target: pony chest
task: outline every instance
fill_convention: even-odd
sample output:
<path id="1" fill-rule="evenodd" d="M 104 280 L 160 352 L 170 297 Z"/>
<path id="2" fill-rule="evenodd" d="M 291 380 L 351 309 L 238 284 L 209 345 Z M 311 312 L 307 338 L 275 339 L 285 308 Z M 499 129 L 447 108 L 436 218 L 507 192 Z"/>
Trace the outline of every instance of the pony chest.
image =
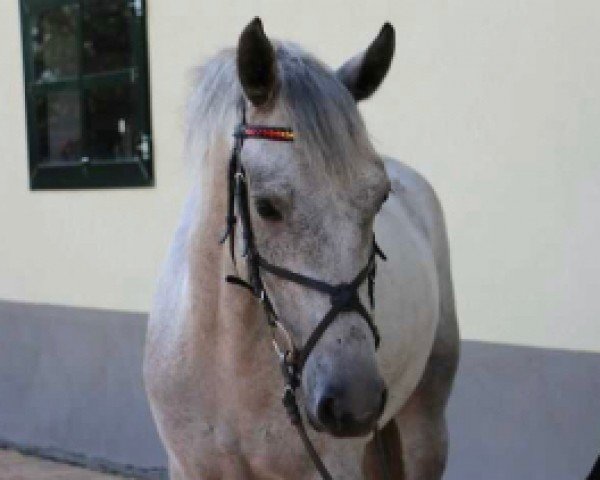
<path id="1" fill-rule="evenodd" d="M 221 419 L 209 427 L 210 432 L 204 435 L 195 452 L 196 457 L 195 462 L 213 471 L 218 471 L 221 478 L 271 479 L 282 478 L 312 479 L 314 472 L 299 443 L 288 425 L 277 418 L 258 421 L 251 424 L 242 422 L 237 417 L 235 422 L 230 419 Z M 202 430 L 198 428 L 197 435 Z"/>

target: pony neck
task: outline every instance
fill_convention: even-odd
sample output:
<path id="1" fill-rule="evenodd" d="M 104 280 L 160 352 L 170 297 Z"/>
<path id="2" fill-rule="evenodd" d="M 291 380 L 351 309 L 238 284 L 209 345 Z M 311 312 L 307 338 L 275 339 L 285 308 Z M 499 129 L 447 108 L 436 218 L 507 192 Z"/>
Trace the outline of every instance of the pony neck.
<path id="1" fill-rule="evenodd" d="M 206 348 L 207 353 L 211 351 L 224 363 L 232 362 L 248 366 L 258 361 L 257 350 L 272 354 L 261 306 L 252 295 L 244 289 L 226 282 L 226 275 L 236 273 L 230 254 L 228 246 L 219 244 L 218 240 L 225 226 L 225 218 L 227 211 L 227 172 L 231 146 L 224 140 L 215 143 L 205 159 L 200 177 L 200 188 L 196 188 L 193 193 L 196 197 L 196 209 L 191 230 L 189 254 L 190 258 L 190 316 L 195 331 L 202 336 L 202 349 Z M 245 274 L 245 261 L 239 261 L 238 266 L 241 274 Z"/>

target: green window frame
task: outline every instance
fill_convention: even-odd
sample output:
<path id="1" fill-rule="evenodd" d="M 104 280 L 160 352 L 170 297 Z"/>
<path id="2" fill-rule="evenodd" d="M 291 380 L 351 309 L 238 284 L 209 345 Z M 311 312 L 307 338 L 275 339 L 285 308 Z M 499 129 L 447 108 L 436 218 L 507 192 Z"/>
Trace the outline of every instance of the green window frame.
<path id="1" fill-rule="evenodd" d="M 71 189 L 154 186 L 147 50 L 146 4 L 144 0 L 20 0 L 29 162 L 30 189 Z"/>

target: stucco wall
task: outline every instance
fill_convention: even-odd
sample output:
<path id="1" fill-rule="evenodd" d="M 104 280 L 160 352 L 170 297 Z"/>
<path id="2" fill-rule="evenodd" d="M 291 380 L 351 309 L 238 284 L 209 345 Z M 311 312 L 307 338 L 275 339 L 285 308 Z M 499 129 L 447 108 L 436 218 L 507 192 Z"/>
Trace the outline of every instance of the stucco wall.
<path id="1" fill-rule="evenodd" d="M 154 189 L 62 192 L 30 192 L 28 188 L 25 126 L 18 1 L 0 3 L 0 165 L 0 295 L 1 299 L 137 311 L 147 311 L 157 271 L 190 181 L 182 159 L 182 115 L 188 70 L 221 47 L 233 44 L 244 24 L 258 13 L 271 36 L 298 41 L 333 66 L 367 45 L 385 19 L 392 21 L 397 30 L 397 57 L 382 90 L 362 107 L 373 138 L 380 151 L 397 155 L 426 174 L 438 191 L 447 212 L 462 333 L 468 338 L 542 346 L 600 351 L 600 255 L 596 254 L 600 231 L 600 92 L 600 3 L 590 0 L 559 2 L 545 0 L 369 1 L 329 1 L 313 2 L 270 0 L 208 2 L 191 0 L 167 2 L 149 0 L 149 37 L 156 185 Z"/>

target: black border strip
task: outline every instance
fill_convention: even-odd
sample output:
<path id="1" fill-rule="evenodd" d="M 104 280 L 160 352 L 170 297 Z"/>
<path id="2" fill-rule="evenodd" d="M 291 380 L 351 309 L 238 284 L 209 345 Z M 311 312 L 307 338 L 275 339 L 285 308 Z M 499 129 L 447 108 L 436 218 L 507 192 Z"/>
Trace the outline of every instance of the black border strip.
<path id="1" fill-rule="evenodd" d="M 36 447 L 23 445 L 2 439 L 0 439 L 0 450 L 10 450 L 15 451 L 26 456 L 30 456 L 59 463 L 76 466 L 101 473 L 119 475 L 125 478 L 130 478 L 142 480 L 168 480 L 168 473 L 166 468 L 160 467 L 138 467 L 127 464 L 121 464 L 102 458 L 89 456 L 79 453 L 68 452 L 59 448 L 51 447 Z"/>

